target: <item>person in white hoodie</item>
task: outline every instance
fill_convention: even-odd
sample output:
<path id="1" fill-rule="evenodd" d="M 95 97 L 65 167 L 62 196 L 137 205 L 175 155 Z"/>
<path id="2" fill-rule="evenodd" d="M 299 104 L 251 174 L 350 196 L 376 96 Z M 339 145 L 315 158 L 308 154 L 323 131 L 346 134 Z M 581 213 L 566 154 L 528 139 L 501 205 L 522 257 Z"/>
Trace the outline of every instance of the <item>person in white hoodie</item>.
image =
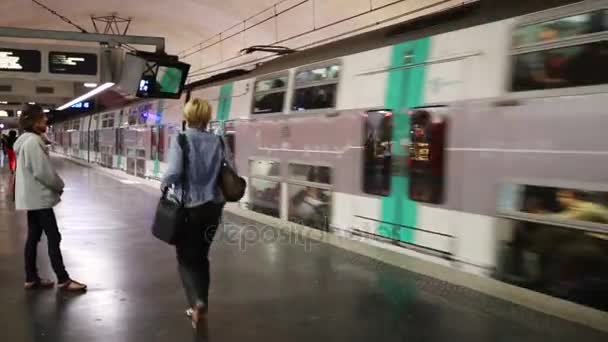
<path id="1" fill-rule="evenodd" d="M 52 166 L 42 135 L 46 133 L 47 127 L 47 118 L 40 106 L 34 105 L 27 105 L 22 111 L 19 121 L 20 127 L 25 133 L 21 135 L 15 143 L 14 148 L 17 155 L 17 162 L 15 186 L 15 206 L 17 210 L 27 211 L 28 231 L 25 249 L 25 261 L 26 281 L 24 287 L 28 289 L 43 288 L 52 288 L 55 284 L 51 280 L 40 278 L 36 265 L 37 253 L 37 246 L 44 231 L 47 238 L 48 252 L 52 267 L 57 277 L 59 288 L 66 291 L 85 291 L 87 286 L 71 279 L 65 268 L 60 247 L 61 236 L 53 209 L 60 201 L 63 191 L 64 183 Z"/>

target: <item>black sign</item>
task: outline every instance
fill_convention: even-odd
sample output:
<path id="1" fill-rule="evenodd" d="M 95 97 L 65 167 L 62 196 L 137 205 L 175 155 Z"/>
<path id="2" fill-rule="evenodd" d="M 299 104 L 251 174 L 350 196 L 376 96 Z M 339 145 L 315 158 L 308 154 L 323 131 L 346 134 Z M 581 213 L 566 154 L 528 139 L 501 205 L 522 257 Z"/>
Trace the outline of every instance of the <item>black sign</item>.
<path id="1" fill-rule="evenodd" d="M 55 52 L 53 51 L 49 53 L 49 69 L 50 73 L 61 74 L 86 75 L 97 75 L 97 54 L 66 52 Z"/>
<path id="2" fill-rule="evenodd" d="M 15 72 L 28 72 L 37 73 L 41 72 L 41 51 L 33 50 L 9 49 L 0 47 L 0 71 Z"/>

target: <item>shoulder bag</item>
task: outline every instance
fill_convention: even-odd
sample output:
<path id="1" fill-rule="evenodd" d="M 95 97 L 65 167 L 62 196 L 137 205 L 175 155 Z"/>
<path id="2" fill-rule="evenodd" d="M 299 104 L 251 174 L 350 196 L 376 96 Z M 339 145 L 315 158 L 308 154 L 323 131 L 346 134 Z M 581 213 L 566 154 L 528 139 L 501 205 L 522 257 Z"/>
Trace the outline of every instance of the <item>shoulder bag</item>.
<path id="1" fill-rule="evenodd" d="M 185 134 L 179 134 L 178 138 L 178 142 L 182 150 L 182 160 L 183 164 L 182 175 L 180 179 L 182 190 L 181 200 L 177 203 L 171 200 L 167 197 L 168 187 L 164 188 L 158 204 L 154 220 L 151 231 L 154 236 L 160 240 L 172 245 L 175 244 L 180 233 L 184 228 L 187 222 L 187 211 L 185 205 L 188 183 L 188 178 L 187 174 L 188 168 L 188 142 Z"/>
<path id="2" fill-rule="evenodd" d="M 225 145 L 224 140 L 220 137 L 219 137 L 224 156 L 222 160 L 222 164 L 220 169 L 220 173 L 218 178 L 219 186 L 226 201 L 231 202 L 238 202 L 244 196 L 247 184 L 244 178 L 240 177 L 237 173 L 226 160 Z"/>

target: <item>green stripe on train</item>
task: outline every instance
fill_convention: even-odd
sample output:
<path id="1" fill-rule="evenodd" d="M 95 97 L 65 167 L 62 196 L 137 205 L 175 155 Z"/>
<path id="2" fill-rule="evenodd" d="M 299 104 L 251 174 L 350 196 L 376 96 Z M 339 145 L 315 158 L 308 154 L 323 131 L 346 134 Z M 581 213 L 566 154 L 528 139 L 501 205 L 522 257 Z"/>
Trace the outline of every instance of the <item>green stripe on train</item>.
<path id="1" fill-rule="evenodd" d="M 409 139 L 410 124 L 409 120 L 408 109 L 414 107 L 422 105 L 424 101 L 424 87 L 426 74 L 425 65 L 406 69 L 395 69 L 389 72 L 387 91 L 385 103 L 386 108 L 394 110 L 393 139 L 394 145 L 393 149 L 394 161 L 402 159 L 408 153 L 401 144 Z M 391 181 L 391 192 L 389 196 L 382 199 L 382 221 L 392 224 L 381 224 L 379 228 L 379 234 L 392 239 L 407 242 L 414 242 L 414 231 L 403 227 L 416 227 L 417 221 L 417 203 L 408 198 L 409 178 L 400 172 L 400 174 L 393 174 Z M 395 45 L 392 50 L 391 68 L 396 68 L 407 64 L 424 63 L 428 58 L 430 47 L 430 37 Z"/>
<path id="2" fill-rule="evenodd" d="M 232 82 L 222 86 L 220 89 L 220 94 L 218 106 L 217 111 L 217 120 L 222 122 L 228 119 L 230 114 L 232 98 L 233 88 L 233 84 Z"/>

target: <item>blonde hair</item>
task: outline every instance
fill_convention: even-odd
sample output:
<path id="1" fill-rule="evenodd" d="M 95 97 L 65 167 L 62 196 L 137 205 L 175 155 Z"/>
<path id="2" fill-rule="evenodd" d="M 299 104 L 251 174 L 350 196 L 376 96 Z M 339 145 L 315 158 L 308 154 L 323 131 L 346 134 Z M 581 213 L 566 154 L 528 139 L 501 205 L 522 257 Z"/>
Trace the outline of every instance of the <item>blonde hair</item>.
<path id="1" fill-rule="evenodd" d="M 205 128 L 208 124 L 211 119 L 212 113 L 212 108 L 211 104 L 207 101 L 199 98 L 195 98 L 190 100 L 185 106 L 183 112 L 183 116 L 189 127 L 196 128 Z"/>

